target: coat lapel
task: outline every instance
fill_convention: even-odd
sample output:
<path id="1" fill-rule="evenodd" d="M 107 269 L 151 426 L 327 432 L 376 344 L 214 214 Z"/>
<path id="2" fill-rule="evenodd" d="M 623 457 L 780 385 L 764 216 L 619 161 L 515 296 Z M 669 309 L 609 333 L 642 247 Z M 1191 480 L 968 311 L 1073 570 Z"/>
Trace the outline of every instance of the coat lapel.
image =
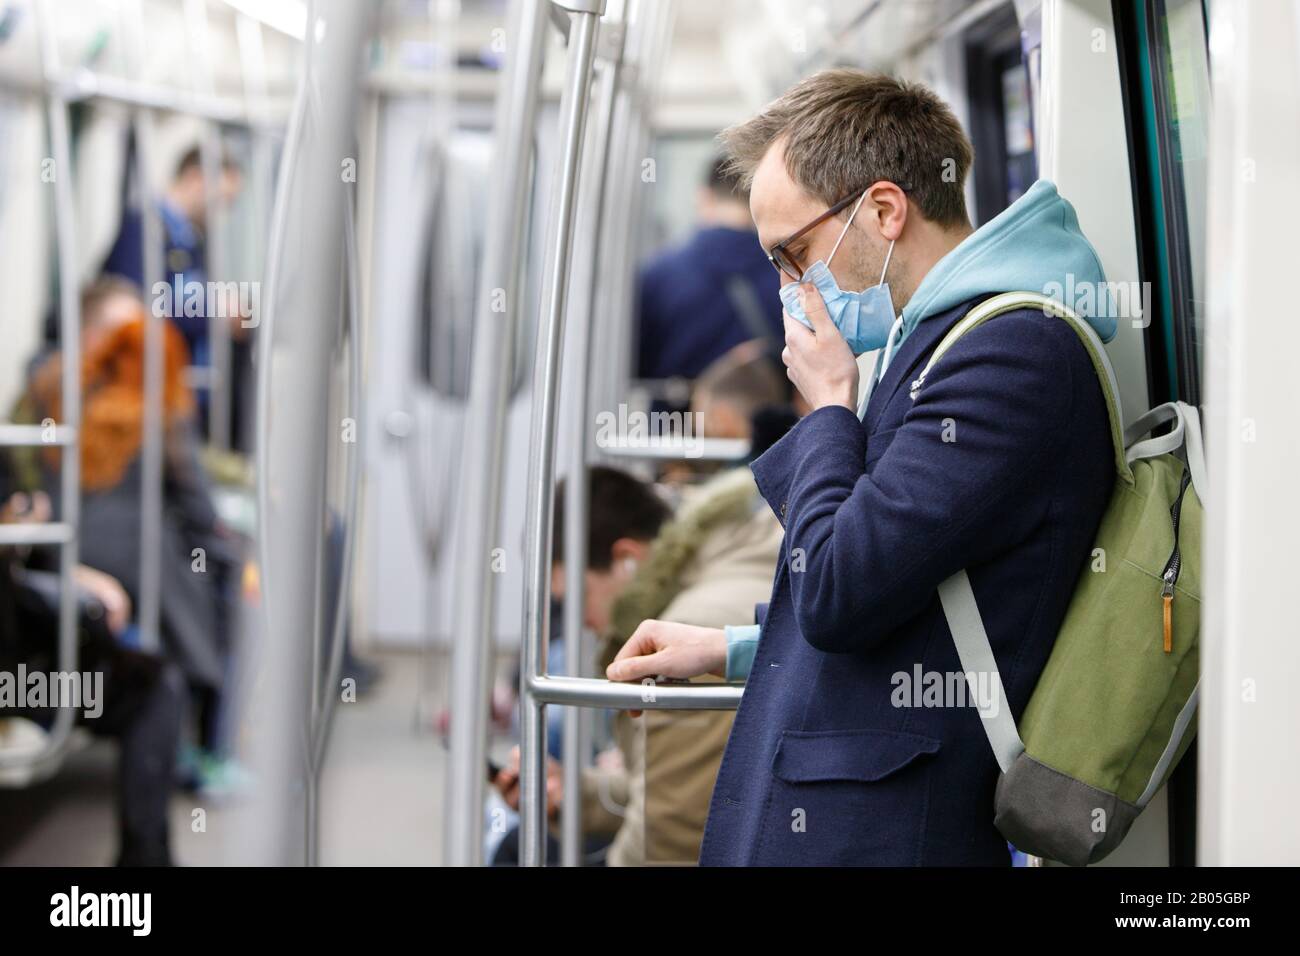
<path id="1" fill-rule="evenodd" d="M 918 375 L 923 362 L 946 332 L 973 306 L 975 302 L 969 302 L 922 321 L 899 347 L 883 377 L 871 394 L 863 420 L 868 435 L 874 434 L 878 426 L 880 417 L 900 385 L 907 383 L 909 387 L 912 380 Z"/>

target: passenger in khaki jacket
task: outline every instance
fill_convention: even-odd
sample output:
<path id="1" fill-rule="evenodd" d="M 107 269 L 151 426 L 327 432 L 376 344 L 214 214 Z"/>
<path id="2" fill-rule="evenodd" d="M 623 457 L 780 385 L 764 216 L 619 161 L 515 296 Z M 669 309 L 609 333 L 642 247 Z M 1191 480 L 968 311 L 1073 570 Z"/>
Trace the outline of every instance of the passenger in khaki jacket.
<path id="1" fill-rule="evenodd" d="M 736 466 L 685 492 L 673 519 L 652 487 L 619 470 L 597 467 L 589 475 L 589 531 L 584 624 L 603 637 L 597 654 L 600 673 L 643 620 L 654 618 L 713 628 L 752 618 L 755 605 L 768 600 L 782 536 L 781 525 L 759 497 L 750 469 Z M 615 748 L 598 756 L 596 766 L 584 769 L 581 792 L 585 833 L 614 835 L 605 859 L 608 865 L 691 865 L 697 860 L 710 798 L 733 718 L 732 711 L 651 711 L 634 719 L 619 711 L 612 722 Z M 693 405 L 707 417 L 706 434 L 715 437 L 749 437 L 749 419 L 761 408 L 778 404 L 784 397 L 781 383 L 762 358 L 761 348 L 753 343 L 733 350 L 708 369 L 697 383 Z M 563 565 L 564 493 L 557 489 L 552 589 L 557 598 L 563 594 L 565 579 Z M 560 764 L 548 761 L 548 804 L 554 829 L 563 795 Z M 517 751 L 495 782 L 509 805 L 517 806 Z"/>
<path id="2" fill-rule="evenodd" d="M 720 626 L 728 620 L 752 618 L 754 605 L 767 600 L 783 531 L 769 508 L 762 507 L 749 469 L 739 468 L 717 477 L 697 491 L 651 545 L 649 556 L 614 608 L 611 631 L 601 650 L 601 672 L 642 620 L 656 618 L 703 626 Z M 626 763 L 624 769 L 587 769 L 583 781 L 584 818 L 589 832 L 617 831 L 606 860 L 609 865 L 695 864 L 710 798 L 732 721 L 732 711 L 650 711 L 635 719 L 618 712 L 614 730 Z"/>
<path id="3" fill-rule="evenodd" d="M 592 540 L 593 569 L 587 573 L 587 625 L 607 635 L 600 648 L 599 670 L 603 669 L 641 621 L 651 617 L 711 627 L 752 616 L 754 605 L 767 600 L 783 531 L 769 508 L 762 507 L 749 469 L 738 468 L 718 476 L 694 491 L 656 538 L 637 540 L 635 528 L 616 531 L 620 517 L 645 513 L 631 498 L 655 492 L 623 472 L 597 467 L 590 474 L 592 539 L 605 535 L 605 545 Z M 582 791 L 584 828 L 588 834 L 614 834 L 605 862 L 619 866 L 693 864 L 697 858 L 711 793 L 734 714 L 724 711 L 646 711 L 637 719 L 619 711 L 612 727 L 619 758 L 612 763 L 605 753 L 596 767 L 584 769 Z M 508 766 L 498 774 L 496 784 L 509 804 L 517 804 L 517 750 Z M 548 761 L 548 788 L 553 822 L 562 799 L 560 764 Z M 562 590 L 563 566 L 557 564 L 555 587 Z M 612 551 L 607 565 L 596 549 Z M 563 528 L 562 515 L 557 515 L 556 528 Z"/>

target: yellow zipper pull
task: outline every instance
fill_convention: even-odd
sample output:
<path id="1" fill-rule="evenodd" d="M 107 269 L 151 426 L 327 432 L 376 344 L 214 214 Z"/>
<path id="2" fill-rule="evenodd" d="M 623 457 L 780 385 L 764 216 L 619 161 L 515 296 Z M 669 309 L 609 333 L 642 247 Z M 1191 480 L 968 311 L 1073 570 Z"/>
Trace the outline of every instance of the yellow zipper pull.
<path id="1" fill-rule="evenodd" d="M 1173 585 L 1166 579 L 1162 589 L 1163 613 L 1163 649 L 1165 653 L 1172 653 L 1172 617 Z"/>

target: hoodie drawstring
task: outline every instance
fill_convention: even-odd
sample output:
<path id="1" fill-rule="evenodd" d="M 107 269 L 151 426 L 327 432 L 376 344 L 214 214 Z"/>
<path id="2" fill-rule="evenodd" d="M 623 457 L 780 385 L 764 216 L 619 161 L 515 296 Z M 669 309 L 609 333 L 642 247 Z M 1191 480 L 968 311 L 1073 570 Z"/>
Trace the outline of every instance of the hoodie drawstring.
<path id="1" fill-rule="evenodd" d="M 883 353 L 877 361 L 871 380 L 858 409 L 858 417 L 862 420 L 875 387 L 883 377 L 901 341 L 901 333 L 903 325 L 903 318 L 901 314 L 896 317 L 889 332 Z"/>

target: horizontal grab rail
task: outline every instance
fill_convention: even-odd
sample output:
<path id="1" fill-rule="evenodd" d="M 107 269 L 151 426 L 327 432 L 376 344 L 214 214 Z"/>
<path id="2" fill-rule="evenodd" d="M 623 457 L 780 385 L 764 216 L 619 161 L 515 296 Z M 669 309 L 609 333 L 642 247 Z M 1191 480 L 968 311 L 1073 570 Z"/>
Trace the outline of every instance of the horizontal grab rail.
<path id="1" fill-rule="evenodd" d="M 53 435 L 47 427 L 39 424 L 7 424 L 0 424 L 0 447 L 70 446 L 76 442 L 76 429 L 66 425 L 53 426 Z"/>
<path id="2" fill-rule="evenodd" d="M 705 438 L 690 440 L 672 438 L 664 440 L 648 440 L 644 443 L 627 445 L 598 445 L 600 452 L 609 457 L 628 459 L 665 460 L 733 461 L 746 457 L 751 451 L 751 442 L 745 439 L 709 439 Z"/>
<path id="3" fill-rule="evenodd" d="M 33 545 L 62 544 L 72 541 L 75 537 L 73 525 L 65 523 L 34 523 L 30 524 L 8 524 L 0 525 L 0 545 Z"/>
<path id="4" fill-rule="evenodd" d="M 541 703 L 585 707 L 642 710 L 734 710 L 738 707 L 744 688 L 742 684 L 672 682 L 626 683 L 600 679 L 567 677 L 549 675 L 528 677 L 527 687 L 534 699 Z"/>

